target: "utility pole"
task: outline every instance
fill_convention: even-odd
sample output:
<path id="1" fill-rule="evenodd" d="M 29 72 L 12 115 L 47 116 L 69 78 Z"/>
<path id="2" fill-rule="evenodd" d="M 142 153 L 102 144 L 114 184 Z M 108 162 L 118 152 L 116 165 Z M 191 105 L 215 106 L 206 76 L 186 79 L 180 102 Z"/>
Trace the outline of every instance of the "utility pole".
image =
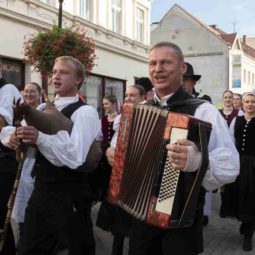
<path id="1" fill-rule="evenodd" d="M 58 27 L 61 28 L 62 28 L 62 7 L 64 0 L 58 0 L 59 2 L 59 6 L 58 21 Z"/>

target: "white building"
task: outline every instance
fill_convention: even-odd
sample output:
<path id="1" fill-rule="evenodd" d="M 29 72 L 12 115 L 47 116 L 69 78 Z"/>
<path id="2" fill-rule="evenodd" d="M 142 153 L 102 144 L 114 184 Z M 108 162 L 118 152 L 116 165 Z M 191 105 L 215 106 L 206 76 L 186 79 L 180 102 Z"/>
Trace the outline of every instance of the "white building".
<path id="1" fill-rule="evenodd" d="M 211 96 L 214 104 L 222 103 L 222 94 L 224 90 L 229 89 L 234 92 L 241 93 L 255 89 L 255 49 L 246 44 L 245 41 L 241 42 L 236 33 L 228 34 L 221 30 L 215 25 L 207 25 L 183 9 L 179 5 L 175 4 L 166 14 L 159 23 L 154 23 L 151 29 L 151 45 L 161 41 L 170 41 L 180 46 L 185 56 L 185 60 L 193 65 L 195 73 L 203 75 L 196 85 L 196 90 L 202 95 L 207 94 Z"/>
<path id="2" fill-rule="evenodd" d="M 150 38 L 150 15 L 151 1 L 143 0 L 65 0 L 63 4 L 63 11 L 62 27 L 81 26 L 85 28 L 89 37 L 93 38 L 96 44 L 96 64 L 87 80 L 86 85 L 82 89 L 88 98 L 88 102 L 96 107 L 101 107 L 102 95 L 113 93 L 122 101 L 125 87 L 134 83 L 134 77 L 147 76 L 147 60 Z M 34 69 L 28 63 L 24 63 L 23 46 L 24 41 L 32 34 L 43 29 L 51 29 L 53 24 L 58 24 L 58 14 L 59 0 L 0 0 L 0 24 L 1 30 L 0 53 L 0 63 L 5 77 L 20 88 L 26 83 L 30 81 L 35 81 L 41 83 L 41 78 L 39 74 L 30 71 Z"/>

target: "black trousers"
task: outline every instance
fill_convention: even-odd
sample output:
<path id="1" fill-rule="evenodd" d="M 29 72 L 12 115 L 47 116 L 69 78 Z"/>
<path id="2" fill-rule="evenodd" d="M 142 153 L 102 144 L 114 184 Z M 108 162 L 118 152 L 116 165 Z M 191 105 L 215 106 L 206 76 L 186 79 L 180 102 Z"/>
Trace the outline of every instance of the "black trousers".
<path id="1" fill-rule="evenodd" d="M 248 221 L 242 221 L 242 231 L 245 237 L 246 236 L 252 238 L 252 237 L 254 233 L 254 226 L 252 222 Z"/>
<path id="2" fill-rule="evenodd" d="M 233 183 L 232 183 L 224 185 L 224 191 L 220 193 L 221 197 L 221 203 L 220 212 L 220 216 L 224 218 L 225 217 L 236 217 L 237 215 L 238 209 L 237 204 L 238 190 L 237 183 L 235 182 Z"/>
<path id="3" fill-rule="evenodd" d="M 4 158 L 0 158 L 0 191 L 0 227 L 2 230 L 6 216 L 7 210 L 7 205 L 14 183 L 16 175 L 17 165 L 17 163 L 15 159 L 11 157 L 9 157 Z M 9 226 L 6 238 L 3 249 L 0 255 L 16 255 L 15 241 L 11 225 L 10 223 Z"/>
<path id="4" fill-rule="evenodd" d="M 176 255 L 196 255 L 203 251 L 202 219 L 202 218 L 195 221 L 192 227 L 180 229 L 176 229 L 162 230 L 148 225 L 143 222 L 134 219 L 132 223 L 129 245 L 129 255 L 169 255 L 167 254 Z"/>
<path id="5" fill-rule="evenodd" d="M 20 241 L 20 245 L 18 251 L 18 255 L 48 255 L 55 254 L 59 247 L 69 250 L 69 255 L 95 255 L 95 247 L 93 231 L 93 227 L 90 215 L 91 205 L 82 199 L 82 197 L 77 198 L 73 196 L 72 192 L 64 191 L 48 191 L 47 187 L 42 188 L 36 188 L 32 194 L 26 210 L 23 234 Z"/>

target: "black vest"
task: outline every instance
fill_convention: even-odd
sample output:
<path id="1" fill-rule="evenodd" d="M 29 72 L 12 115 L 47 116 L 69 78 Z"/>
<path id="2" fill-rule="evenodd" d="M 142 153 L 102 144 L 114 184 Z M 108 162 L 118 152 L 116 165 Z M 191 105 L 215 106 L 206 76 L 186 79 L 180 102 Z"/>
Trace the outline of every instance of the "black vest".
<path id="1" fill-rule="evenodd" d="M 248 125 L 244 116 L 237 116 L 235 124 L 234 131 L 235 141 L 236 147 L 240 155 L 247 155 L 255 157 L 254 145 L 255 139 L 255 135 L 254 131 L 255 127 L 255 118 L 252 118 Z"/>
<path id="2" fill-rule="evenodd" d="M 38 153 L 36 160 L 35 166 L 33 171 L 36 177 L 35 185 L 53 184 L 61 184 L 72 183 L 70 184 L 80 183 L 86 181 L 87 177 L 87 175 L 86 174 L 67 167 L 58 167 L 49 162 L 41 153 Z M 78 101 L 78 102 L 71 104 L 66 107 L 61 111 L 66 117 L 70 118 L 74 111 L 85 104 L 81 101 Z"/>

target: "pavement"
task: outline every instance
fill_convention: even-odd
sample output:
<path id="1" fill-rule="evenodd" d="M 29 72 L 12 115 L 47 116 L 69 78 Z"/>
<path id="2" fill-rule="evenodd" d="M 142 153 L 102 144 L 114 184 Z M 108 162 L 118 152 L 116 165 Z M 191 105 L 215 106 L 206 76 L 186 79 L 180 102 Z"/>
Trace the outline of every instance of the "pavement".
<path id="1" fill-rule="evenodd" d="M 209 217 L 209 224 L 204 227 L 204 253 L 201 255 L 245 255 L 243 254 L 250 255 L 255 255 L 255 240 L 253 237 L 253 244 L 254 250 L 247 252 L 243 251 L 242 248 L 243 236 L 240 235 L 239 230 L 240 222 L 233 218 L 219 218 L 220 198 L 220 193 L 215 193 L 217 194 L 212 193 L 212 201 L 211 214 Z"/>
<path id="2" fill-rule="evenodd" d="M 209 221 L 208 225 L 204 227 L 204 251 L 201 255 L 255 255 L 255 238 L 253 238 L 253 244 L 254 250 L 245 253 L 242 249 L 242 237 L 239 233 L 239 226 L 240 224 L 237 220 L 229 218 L 220 218 L 219 215 L 220 197 L 219 193 L 212 193 L 212 202 L 211 213 L 209 216 Z M 96 244 L 96 255 L 110 255 L 111 251 L 112 237 L 110 233 L 104 231 L 97 227 L 94 227 L 94 232 Z M 93 207 L 92 212 L 92 218 L 95 223 L 97 214 L 100 204 L 98 203 Z M 124 249 L 123 255 L 128 255 L 128 240 L 125 240 Z M 66 255 L 68 252 L 62 252 L 57 255 Z M 15 232 L 17 236 L 17 228 Z"/>
<path id="3" fill-rule="evenodd" d="M 208 225 L 204 227 L 204 251 L 201 255 L 255 255 L 255 238 L 253 238 L 253 244 L 254 250 L 245 253 L 242 249 L 242 237 L 239 233 L 239 229 L 240 223 L 235 219 L 227 218 L 223 218 L 225 219 L 219 217 L 220 199 L 220 193 L 211 193 L 212 199 L 211 213 L 209 216 L 209 221 Z M 97 248 L 96 255 L 111 255 L 111 250 L 112 236 L 108 233 L 96 227 L 95 228 L 95 237 Z M 96 205 L 93 209 L 92 214 L 92 218 L 95 219 L 99 206 L 100 205 Z M 128 242 L 126 241 L 123 255 L 128 255 Z"/>

